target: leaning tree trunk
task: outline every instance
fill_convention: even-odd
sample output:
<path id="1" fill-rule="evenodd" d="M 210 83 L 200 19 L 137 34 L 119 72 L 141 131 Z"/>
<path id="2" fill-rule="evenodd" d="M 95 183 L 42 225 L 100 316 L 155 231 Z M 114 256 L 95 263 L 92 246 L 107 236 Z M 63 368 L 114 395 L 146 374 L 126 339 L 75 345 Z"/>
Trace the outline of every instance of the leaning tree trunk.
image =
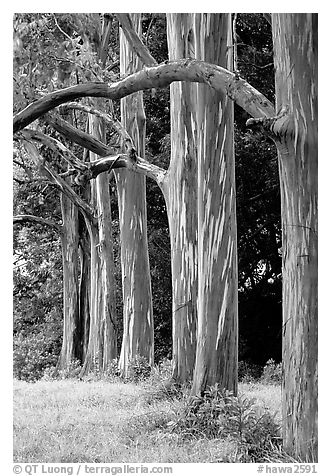
<path id="1" fill-rule="evenodd" d="M 204 85 L 196 85 L 197 93 L 196 115 L 197 119 L 198 189 L 198 321 L 196 362 L 192 390 L 192 394 L 202 394 L 209 385 L 219 384 L 221 388 L 237 393 L 237 350 L 238 328 L 237 295 L 238 291 L 236 225 L 233 120 L 233 101 L 223 93 L 216 92 Z M 211 63 L 215 63 L 228 69 L 232 68 L 231 14 L 194 14 L 194 25 L 191 35 L 194 43 L 195 57 Z"/>
<path id="2" fill-rule="evenodd" d="M 125 170 L 116 173 L 116 178 L 118 195 L 121 249 L 122 284 L 123 292 L 123 338 L 119 366 L 122 375 L 127 375 L 129 361 L 137 356 L 145 357 L 152 366 L 154 357 L 154 333 L 151 286 L 147 237 L 146 185 L 145 177 L 130 170 Z M 139 156 L 144 157 L 145 141 L 145 116 L 143 104 L 143 93 L 139 92 L 129 96 L 121 101 L 121 110 L 122 124 L 133 140 L 135 148 Z M 121 74 L 125 75 L 141 69 L 141 64 L 122 32 L 120 36 L 120 68 Z M 137 33 L 141 36 L 141 21 L 140 14 L 132 14 L 132 19 Z"/>
<path id="3" fill-rule="evenodd" d="M 184 82 L 175 82 L 170 87 L 171 119 L 171 160 L 168 172 L 162 188 L 166 200 L 169 223 L 171 246 L 172 288 L 172 323 L 173 345 L 172 357 L 173 365 L 173 378 L 178 382 L 183 383 L 192 380 L 195 360 L 196 344 L 197 290 L 197 159 L 195 114 L 196 102 L 194 85 Z M 192 17 L 188 14 L 167 14 L 167 29 L 169 56 L 170 60 L 190 57 L 192 48 L 190 35 Z"/>
<path id="4" fill-rule="evenodd" d="M 317 457 L 317 14 L 272 14 L 272 24 L 274 45 L 276 90 L 276 107 L 280 114 L 270 126 L 278 141 L 282 212 L 283 252 L 283 369 L 284 373 L 283 388 L 283 436 L 285 449 L 299 459 L 310 461 Z"/>

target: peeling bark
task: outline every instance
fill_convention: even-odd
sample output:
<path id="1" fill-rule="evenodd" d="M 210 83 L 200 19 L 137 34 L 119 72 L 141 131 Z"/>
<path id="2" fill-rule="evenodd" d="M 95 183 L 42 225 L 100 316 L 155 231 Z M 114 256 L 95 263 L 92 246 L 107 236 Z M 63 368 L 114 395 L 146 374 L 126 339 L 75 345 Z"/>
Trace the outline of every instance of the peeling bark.
<path id="1" fill-rule="evenodd" d="M 62 370 L 68 368 L 72 362 L 78 360 L 81 362 L 83 349 L 82 348 L 81 326 L 79 308 L 79 297 L 78 274 L 79 270 L 78 251 L 78 211 L 76 206 L 65 195 L 61 194 L 62 229 L 61 238 L 62 253 L 63 273 L 63 334 L 61 351 L 57 365 L 55 370 Z"/>
<path id="2" fill-rule="evenodd" d="M 175 81 L 195 82 L 208 84 L 212 88 L 227 95 L 252 116 L 257 117 L 265 116 L 270 117 L 275 115 L 272 103 L 264 96 L 243 79 L 238 77 L 233 73 L 219 66 L 189 58 L 162 64 L 157 66 L 146 68 L 136 73 L 131 74 L 118 82 L 110 85 L 103 83 L 91 83 L 81 84 L 53 92 L 30 104 L 23 110 L 14 116 L 13 127 L 14 133 L 19 131 L 44 114 L 64 103 L 83 97 L 102 97 L 110 99 L 120 99 L 138 91 L 156 88 L 165 88 Z"/>
<path id="3" fill-rule="evenodd" d="M 196 102 L 194 86 L 189 83 L 173 83 L 170 88 L 171 116 L 171 161 L 163 188 L 166 201 L 170 232 L 172 279 L 172 325 L 173 347 L 172 351 L 173 377 L 177 382 L 184 383 L 192 380 L 195 360 L 196 344 L 197 296 L 198 285 L 197 280 L 197 154 L 195 112 Z M 192 25 L 191 15 L 185 14 L 167 14 L 167 28 L 169 59 L 188 57 L 190 47 L 188 39 Z"/>
<path id="4" fill-rule="evenodd" d="M 112 359 L 117 358 L 117 325 L 114 268 L 112 233 L 112 224 L 109 189 L 109 177 L 107 173 L 99 174 L 96 181 L 91 182 L 91 194 L 97 217 L 97 225 L 88 225 L 90 240 L 90 267 L 90 279 L 91 283 L 90 300 L 90 317 L 89 340 L 84 365 L 81 376 L 91 371 L 106 371 Z M 90 133 L 100 139 L 104 138 L 104 128 L 99 118 L 93 116 L 89 118 L 90 124 Z M 96 158 L 91 152 L 91 161 Z"/>
<path id="5" fill-rule="evenodd" d="M 270 129 L 277 132 L 275 139 L 278 148 L 282 211 L 283 255 L 283 417 L 283 436 L 285 449 L 297 458 L 310 462 L 317 459 L 317 243 L 317 162 L 318 158 L 317 127 L 317 14 L 272 14 L 276 78 L 276 102 L 277 110 L 286 111 Z"/>
<path id="6" fill-rule="evenodd" d="M 198 329 L 196 362 L 192 390 L 192 394 L 202 394 L 209 385 L 219 384 L 221 388 L 237 393 L 237 350 L 238 328 L 237 294 L 238 290 L 236 224 L 233 127 L 233 103 L 224 93 L 214 91 L 204 85 L 196 85 L 197 146 L 198 164 Z M 195 54 L 197 58 L 219 64 L 229 69 L 232 67 L 232 34 L 230 14 L 194 14 L 194 24 L 192 32 Z"/>
<path id="7" fill-rule="evenodd" d="M 91 200 L 96 211 L 97 221 L 96 226 L 87 224 L 90 236 L 91 254 L 90 263 L 91 267 L 90 272 L 91 289 L 90 294 L 90 317 L 89 340 L 84 364 L 81 375 L 85 374 L 89 371 L 106 371 L 113 359 L 117 358 L 117 326 L 116 303 L 116 289 L 114 273 L 114 262 L 112 228 L 112 220 L 108 173 L 100 173 L 91 184 Z M 106 141 L 105 124 L 103 118 L 89 113 L 88 122 L 89 134 L 102 143 Z M 100 39 L 101 47 L 96 46 L 100 60 L 104 62 L 107 55 L 107 39 L 109 35 L 108 23 L 105 21 Z M 94 105 L 103 113 L 103 102 L 96 100 Z M 96 155 L 91 151 L 90 156 L 91 163 L 97 159 Z"/>
<path id="8" fill-rule="evenodd" d="M 151 286 L 148 251 L 147 234 L 146 189 L 145 177 L 130 170 L 115 171 L 118 195 L 120 223 L 122 281 L 123 303 L 123 338 L 119 366 L 122 375 L 127 376 L 129 360 L 138 356 L 145 357 L 151 366 L 153 365 L 154 357 L 154 331 Z M 123 127 L 132 138 L 135 149 L 140 156 L 144 157 L 145 143 L 145 118 L 142 91 L 121 100 L 121 114 Z M 120 66 L 121 74 L 127 74 L 141 68 L 141 64 L 123 34 L 121 32 L 120 39 L 121 48 L 120 55 Z M 132 20 L 138 34 L 141 34 L 141 23 L 140 14 L 132 14 Z"/>

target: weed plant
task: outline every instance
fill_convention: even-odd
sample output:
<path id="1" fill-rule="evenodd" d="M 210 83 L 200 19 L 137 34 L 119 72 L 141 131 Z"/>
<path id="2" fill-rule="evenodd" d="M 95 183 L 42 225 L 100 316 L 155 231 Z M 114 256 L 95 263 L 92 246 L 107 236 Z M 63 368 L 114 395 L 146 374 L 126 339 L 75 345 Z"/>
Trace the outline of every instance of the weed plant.
<path id="1" fill-rule="evenodd" d="M 252 462 L 261 461 L 272 448 L 276 448 L 279 441 L 279 428 L 269 411 L 257 405 L 256 400 L 248 398 L 242 395 L 236 396 L 229 392 L 220 390 L 219 386 L 215 385 L 209 388 L 202 397 L 192 397 L 184 410 L 175 421 L 168 423 L 169 430 L 180 434 L 182 438 L 219 438 L 224 439 L 229 438 L 237 444 L 238 451 L 237 456 L 237 462 Z"/>

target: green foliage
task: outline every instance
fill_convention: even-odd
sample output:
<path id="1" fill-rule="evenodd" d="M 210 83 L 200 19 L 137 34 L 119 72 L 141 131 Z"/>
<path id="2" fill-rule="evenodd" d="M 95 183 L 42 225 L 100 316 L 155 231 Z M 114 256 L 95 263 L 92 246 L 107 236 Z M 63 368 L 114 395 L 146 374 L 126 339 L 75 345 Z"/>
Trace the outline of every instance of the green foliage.
<path id="1" fill-rule="evenodd" d="M 59 251 L 58 238 L 47 230 L 39 227 L 15 227 L 14 235 L 15 249 L 15 257 L 18 263 L 14 268 L 14 323 L 13 327 L 14 333 L 14 374 L 16 378 L 30 381 L 34 381 L 41 378 L 47 368 L 55 365 L 61 349 L 62 331 L 62 286 L 61 259 Z"/>
<path id="2" fill-rule="evenodd" d="M 261 375 L 262 371 L 262 367 L 261 366 L 248 361 L 239 361 L 238 364 L 238 379 L 240 382 L 247 383 L 255 381 L 259 379 Z"/>
<path id="3" fill-rule="evenodd" d="M 147 391 L 145 399 L 148 404 L 151 404 L 156 401 L 168 400 L 172 400 L 177 399 L 183 397 L 184 393 L 186 389 L 172 380 L 172 361 L 168 359 L 163 359 L 159 364 L 152 369 L 150 376 L 147 381 L 144 382 L 144 387 Z"/>
<path id="4" fill-rule="evenodd" d="M 116 358 L 111 360 L 107 367 L 108 368 L 104 371 L 100 370 L 98 364 L 94 368 L 93 372 L 90 372 L 86 378 L 84 378 L 84 380 L 91 381 L 101 381 L 99 380 L 110 382 L 112 383 L 121 381 L 122 380 L 119 373 L 118 366 L 118 358 Z"/>
<path id="5" fill-rule="evenodd" d="M 280 363 L 277 364 L 273 359 L 269 359 L 263 369 L 263 372 L 261 378 L 262 383 L 279 384 L 282 382 L 282 364 Z"/>
<path id="6" fill-rule="evenodd" d="M 150 375 L 152 370 L 150 365 L 146 357 L 138 355 L 128 361 L 128 376 L 127 380 L 134 382 L 139 382 L 147 379 Z"/>
<path id="7" fill-rule="evenodd" d="M 254 399 L 250 399 L 240 395 L 236 396 L 229 392 L 220 389 L 218 384 L 209 388 L 202 397 L 191 397 L 184 411 L 175 422 L 169 423 L 169 429 L 181 434 L 185 438 L 225 438 L 229 437 L 237 442 L 240 453 L 240 462 L 246 462 L 260 461 L 269 444 L 274 443 L 279 437 L 279 429 L 272 416 L 268 411 L 259 407 Z"/>
<path id="8" fill-rule="evenodd" d="M 18 379 L 33 382 L 41 378 L 47 368 L 52 367 L 56 364 L 58 351 L 59 349 L 58 342 L 53 340 L 52 337 L 45 335 L 42 333 L 30 334 L 24 337 L 21 333 L 14 337 L 13 346 L 14 350 L 13 355 L 13 369 L 14 377 Z"/>

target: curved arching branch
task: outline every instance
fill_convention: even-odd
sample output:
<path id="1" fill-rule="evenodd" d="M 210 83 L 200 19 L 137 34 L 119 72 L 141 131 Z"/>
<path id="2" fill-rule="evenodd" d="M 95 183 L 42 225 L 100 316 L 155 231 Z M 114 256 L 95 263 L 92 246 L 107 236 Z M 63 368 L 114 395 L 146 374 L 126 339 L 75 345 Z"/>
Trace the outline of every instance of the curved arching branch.
<path id="1" fill-rule="evenodd" d="M 214 89 L 225 93 L 253 117 L 271 117 L 275 115 L 274 106 L 268 99 L 243 79 L 231 72 L 219 66 L 194 59 L 183 59 L 176 61 L 170 62 L 144 69 L 110 85 L 103 83 L 91 83 L 81 84 L 53 92 L 36 101 L 14 116 L 14 132 L 21 130 L 39 117 L 56 107 L 67 102 L 83 97 L 102 97 L 110 99 L 120 99 L 140 90 L 145 90 L 155 88 L 163 88 L 175 81 L 181 81 L 205 83 Z"/>
<path id="2" fill-rule="evenodd" d="M 13 217 L 13 225 L 17 224 L 34 223 L 53 228 L 55 230 L 59 233 L 61 233 L 61 225 L 58 224 L 50 220 L 36 216 L 32 215 L 25 214 L 21 214 Z"/>

